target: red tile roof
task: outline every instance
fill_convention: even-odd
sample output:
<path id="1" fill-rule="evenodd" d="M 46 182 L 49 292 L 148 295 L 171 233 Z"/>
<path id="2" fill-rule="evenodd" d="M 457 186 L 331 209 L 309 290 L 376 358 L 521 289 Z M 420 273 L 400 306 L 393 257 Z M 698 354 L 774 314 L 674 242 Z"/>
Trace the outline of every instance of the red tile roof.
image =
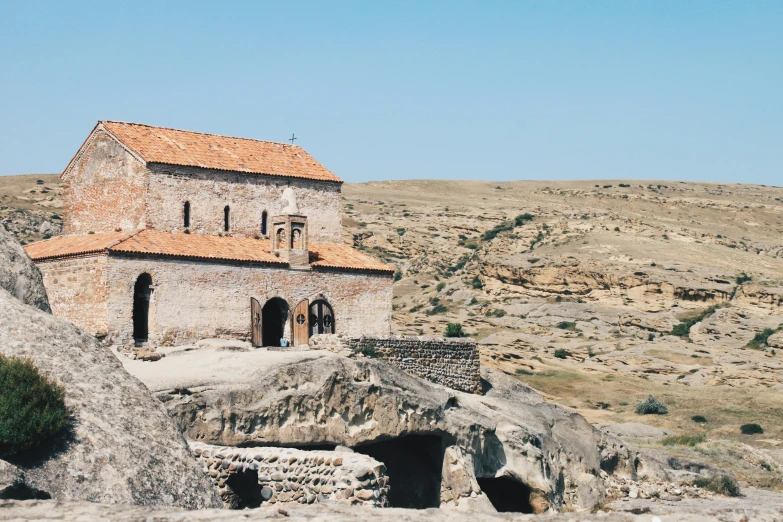
<path id="1" fill-rule="evenodd" d="M 33 261 L 40 261 L 99 252 L 128 253 L 208 260 L 251 262 L 284 265 L 288 264 L 271 253 L 269 240 L 248 238 L 194 234 L 174 233 L 151 230 L 127 232 L 114 232 L 75 236 L 62 236 L 24 246 Z M 320 243 L 310 243 L 311 266 L 317 268 L 333 268 L 393 273 L 393 269 L 374 258 L 344 244 Z"/>
<path id="2" fill-rule="evenodd" d="M 341 179 L 327 169 L 299 146 L 242 138 L 238 138 L 131 123 L 102 121 L 98 124 L 146 162 L 197 167 L 221 170 L 328 181 L 342 183 Z"/>

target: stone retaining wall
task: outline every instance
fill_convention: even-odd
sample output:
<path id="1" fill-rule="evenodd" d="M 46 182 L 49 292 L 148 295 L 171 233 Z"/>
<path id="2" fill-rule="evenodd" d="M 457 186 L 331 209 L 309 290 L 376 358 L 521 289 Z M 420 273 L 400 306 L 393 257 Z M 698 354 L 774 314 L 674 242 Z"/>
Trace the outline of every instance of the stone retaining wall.
<path id="1" fill-rule="evenodd" d="M 347 343 L 353 353 L 362 354 L 387 361 L 410 374 L 456 390 L 472 393 L 481 394 L 481 384 L 479 354 L 475 340 L 460 338 L 419 337 L 366 337 L 348 339 Z"/>
<path id="2" fill-rule="evenodd" d="M 299 504 L 330 503 L 379 507 L 388 507 L 389 482 L 384 464 L 368 456 L 350 451 L 309 451 L 277 447 L 241 448 L 217 446 L 191 442 L 191 449 L 215 485 L 224 504 L 231 509 L 271 504 Z"/>

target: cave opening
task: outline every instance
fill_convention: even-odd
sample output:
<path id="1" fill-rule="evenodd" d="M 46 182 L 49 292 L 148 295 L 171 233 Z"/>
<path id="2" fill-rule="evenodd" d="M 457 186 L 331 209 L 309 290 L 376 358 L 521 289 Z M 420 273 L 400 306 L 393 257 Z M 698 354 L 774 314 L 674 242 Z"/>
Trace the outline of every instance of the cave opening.
<path id="1" fill-rule="evenodd" d="M 233 493 L 234 498 L 230 501 L 233 509 L 258 508 L 264 500 L 261 494 L 261 487 L 258 482 L 258 474 L 256 470 L 247 469 L 231 474 L 226 481 L 226 485 Z"/>
<path id="2" fill-rule="evenodd" d="M 531 489 L 524 484 L 508 477 L 500 477 L 498 478 L 477 478 L 478 483 L 482 491 L 488 498 L 498 512 L 535 513 L 530 502 L 530 497 Z"/>
<path id="3" fill-rule="evenodd" d="M 440 506 L 440 495 L 444 448 L 441 437 L 437 435 L 411 435 L 377 442 L 367 443 L 353 448 L 355 452 L 367 455 L 385 464 L 390 486 L 388 496 L 390 507 L 417 509 L 436 508 Z"/>

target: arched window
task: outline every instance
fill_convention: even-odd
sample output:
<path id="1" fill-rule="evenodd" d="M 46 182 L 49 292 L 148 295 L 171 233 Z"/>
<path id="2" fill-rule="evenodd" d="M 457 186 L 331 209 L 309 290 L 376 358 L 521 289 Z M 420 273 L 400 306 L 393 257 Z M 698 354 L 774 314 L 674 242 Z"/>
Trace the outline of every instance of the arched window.
<path id="1" fill-rule="evenodd" d="M 262 213 L 261 220 L 261 235 L 266 237 L 267 233 L 267 211 L 263 211 Z"/>
<path id="2" fill-rule="evenodd" d="M 184 224 L 184 228 L 189 228 L 190 226 L 190 205 L 189 201 L 184 203 L 183 218 Z"/>
<path id="3" fill-rule="evenodd" d="M 228 232 L 230 228 L 230 208 L 228 205 L 224 207 L 224 231 Z"/>

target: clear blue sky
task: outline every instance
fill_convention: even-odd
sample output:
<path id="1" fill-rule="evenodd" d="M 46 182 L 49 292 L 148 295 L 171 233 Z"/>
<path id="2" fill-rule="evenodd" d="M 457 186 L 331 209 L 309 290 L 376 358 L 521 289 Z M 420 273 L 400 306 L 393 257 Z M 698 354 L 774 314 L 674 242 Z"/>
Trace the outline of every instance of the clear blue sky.
<path id="1" fill-rule="evenodd" d="M 398 1 L 150 2 L 0 1 L 0 174 L 60 172 L 99 118 L 120 120 L 284 142 L 295 131 L 301 145 L 345 181 L 412 178 L 513 179 L 668 179 L 747 182 L 783 185 L 783 1 L 760 2 L 678 1 Z"/>

